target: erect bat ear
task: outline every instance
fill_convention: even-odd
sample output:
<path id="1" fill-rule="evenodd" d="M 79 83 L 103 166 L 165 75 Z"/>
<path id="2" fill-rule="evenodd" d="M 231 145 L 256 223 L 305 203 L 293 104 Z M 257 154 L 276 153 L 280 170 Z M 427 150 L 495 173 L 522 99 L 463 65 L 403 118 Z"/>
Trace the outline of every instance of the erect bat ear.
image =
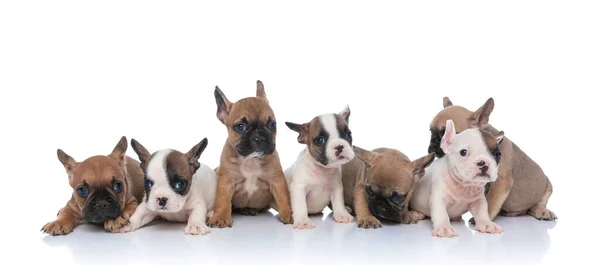
<path id="1" fill-rule="evenodd" d="M 136 140 L 132 138 L 131 143 L 132 148 L 137 155 L 140 160 L 143 171 L 145 167 L 148 163 L 151 155 L 147 149 L 140 143 Z"/>
<path id="2" fill-rule="evenodd" d="M 285 122 L 286 126 L 290 129 L 298 133 L 299 133 L 298 137 L 297 139 L 299 143 L 303 144 L 307 144 L 308 142 L 308 124 L 306 123 L 302 124 L 298 124 L 290 122 Z"/>
<path id="3" fill-rule="evenodd" d="M 355 153 L 355 156 L 362 161 L 370 168 L 375 160 L 379 155 L 370 151 L 361 148 L 353 145 L 353 149 Z"/>
<path id="4" fill-rule="evenodd" d="M 425 173 L 425 169 L 433 162 L 435 158 L 435 153 L 431 153 L 427 155 L 415 160 L 411 162 L 411 165 L 413 169 L 413 175 L 417 177 L 419 179 L 423 177 Z"/>
<path id="5" fill-rule="evenodd" d="M 478 110 L 474 112 L 470 118 L 470 126 L 473 128 L 478 127 L 482 127 L 488 124 L 489 120 L 489 118 L 494 108 L 494 102 L 493 98 L 489 98 Z"/>
<path id="6" fill-rule="evenodd" d="M 217 85 L 215 88 L 214 94 L 217 106 L 217 117 L 220 121 L 224 123 L 224 120 L 228 117 L 231 110 L 232 104 L 223 93 Z"/>
<path id="7" fill-rule="evenodd" d="M 344 119 L 347 124 L 349 124 L 349 119 L 351 112 L 348 104 L 347 106 L 346 104 L 345 108 L 338 114 Z"/>
<path id="8" fill-rule="evenodd" d="M 113 150 L 109 156 L 110 157 L 114 159 L 124 168 L 125 168 L 126 160 L 126 151 L 128 147 L 127 138 L 124 136 L 122 136 L 118 143 Z"/>
<path id="9" fill-rule="evenodd" d="M 75 161 L 72 157 L 67 154 L 61 149 L 57 149 L 57 156 L 59 160 L 63 165 L 69 177 L 69 181 L 72 181 L 74 173 L 73 172 L 75 168 L 79 165 L 79 163 Z"/>
<path id="10" fill-rule="evenodd" d="M 443 100 L 443 107 L 446 108 L 446 107 L 453 106 L 453 104 L 451 100 L 450 101 L 449 97 L 444 97 Z"/>
<path id="11" fill-rule="evenodd" d="M 500 145 L 504 139 L 504 131 L 500 131 L 496 137 L 497 144 Z"/>
<path id="12" fill-rule="evenodd" d="M 263 83 L 259 80 L 257 80 L 257 86 L 256 97 L 266 100 L 268 103 L 268 101 L 264 87 Z"/>
<path id="13" fill-rule="evenodd" d="M 450 152 L 449 151 L 449 147 L 456 134 L 455 126 L 453 121 L 450 119 L 451 120 L 447 120 L 446 125 L 445 133 L 442 137 L 440 145 L 441 149 L 446 153 Z"/>
<path id="14" fill-rule="evenodd" d="M 189 150 L 185 155 L 192 168 L 193 173 L 200 168 L 199 158 L 207 146 L 208 142 L 207 138 L 205 138 Z"/>

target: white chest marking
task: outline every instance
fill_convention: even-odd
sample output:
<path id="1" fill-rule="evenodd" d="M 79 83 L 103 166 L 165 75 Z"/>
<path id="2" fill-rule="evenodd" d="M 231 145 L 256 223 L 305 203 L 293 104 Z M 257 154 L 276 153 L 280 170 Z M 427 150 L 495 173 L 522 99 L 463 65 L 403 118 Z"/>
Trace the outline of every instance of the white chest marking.
<path id="1" fill-rule="evenodd" d="M 258 190 L 258 179 L 262 174 L 263 172 L 258 158 L 246 158 L 242 163 L 240 169 L 241 173 L 245 180 L 243 186 L 244 184 L 244 189 L 250 197 L 251 195 Z"/>

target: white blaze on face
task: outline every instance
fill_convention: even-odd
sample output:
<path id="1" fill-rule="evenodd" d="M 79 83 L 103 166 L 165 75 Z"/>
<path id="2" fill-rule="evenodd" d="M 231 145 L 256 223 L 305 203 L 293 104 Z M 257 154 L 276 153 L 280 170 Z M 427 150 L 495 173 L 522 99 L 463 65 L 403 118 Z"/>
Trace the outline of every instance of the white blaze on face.
<path id="1" fill-rule="evenodd" d="M 497 165 L 487 146 L 484 141 L 479 129 L 468 129 L 456 135 L 452 140 L 452 142 L 446 155 L 449 161 L 449 165 L 454 175 L 465 181 L 483 184 L 497 179 L 498 169 Z M 481 173 L 481 165 L 477 163 L 484 163 L 488 168 L 487 173 L 489 177 L 488 179 L 477 175 Z M 461 150 L 466 150 L 468 155 L 464 156 L 461 155 Z"/>
<path id="2" fill-rule="evenodd" d="M 319 116 L 319 120 L 322 124 L 323 128 L 329 135 L 327 140 L 325 144 L 325 152 L 326 156 L 329 161 L 327 167 L 336 167 L 346 163 L 354 158 L 354 152 L 352 149 L 352 147 L 347 140 L 341 137 L 338 127 L 337 116 L 333 114 L 327 114 Z M 338 146 L 342 146 L 342 152 L 337 155 L 336 154 Z"/>
<path id="3" fill-rule="evenodd" d="M 167 156 L 173 151 L 169 149 L 158 151 L 152 156 L 148 163 L 146 176 L 153 184 L 148 195 L 146 193 L 148 210 L 162 212 L 179 212 L 184 205 L 186 197 L 179 195 L 171 188 L 166 168 L 166 162 Z M 166 199 L 166 205 L 164 206 L 159 205 L 159 199 L 163 200 Z"/>

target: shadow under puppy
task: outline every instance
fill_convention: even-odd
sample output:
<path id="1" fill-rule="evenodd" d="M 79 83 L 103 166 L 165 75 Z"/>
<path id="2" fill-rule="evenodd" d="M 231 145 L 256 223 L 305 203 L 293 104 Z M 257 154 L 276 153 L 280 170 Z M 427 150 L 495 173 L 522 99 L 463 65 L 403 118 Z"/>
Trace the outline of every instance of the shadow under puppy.
<path id="1" fill-rule="evenodd" d="M 294 225 L 295 229 L 312 229 L 314 226 L 308 215 L 322 212 L 326 206 L 331 205 L 334 221 L 341 223 L 352 223 L 353 217 L 347 212 L 344 203 L 341 166 L 354 158 L 354 152 L 352 148 L 352 136 L 348 124 L 351 110 L 347 107 L 339 114 L 326 114 L 315 117 L 310 122 L 301 124 L 286 122 L 287 126 L 292 130 L 299 133 L 298 142 L 307 146 L 301 151 L 295 163 L 284 172 L 290 188 Z"/>
<path id="2" fill-rule="evenodd" d="M 58 213 L 55 221 L 48 223 L 42 228 L 43 232 L 53 235 L 64 235 L 69 233 L 83 221 L 94 224 L 101 224 L 108 232 L 115 232 L 128 223 L 143 195 L 143 174 L 136 160 L 125 155 L 128 146 L 126 137 L 123 136 L 110 154 L 106 156 L 102 155 L 93 156 L 81 162 L 76 161 L 59 148 L 57 151 L 57 155 L 67 172 L 70 185 L 73 189 L 72 197 Z"/>
<path id="3" fill-rule="evenodd" d="M 409 211 L 408 207 L 414 190 L 420 178 L 424 175 L 425 169 L 435 158 L 434 154 L 430 154 L 412 161 L 404 154 L 398 150 L 386 148 L 379 148 L 369 151 L 355 146 L 353 147 L 357 157 L 342 167 L 344 192 L 344 200 L 347 206 L 356 214 L 358 227 L 365 228 L 378 228 L 382 226 L 379 219 L 403 223 L 414 223 L 418 221 L 418 214 Z"/>
<path id="4" fill-rule="evenodd" d="M 198 162 L 208 143 L 206 137 L 200 142 L 184 154 L 174 149 L 163 149 L 150 154 L 146 148 L 133 138 L 130 143 L 142 162 L 141 167 L 145 174 L 145 196 L 130 219 L 130 224 L 122 228 L 120 232 L 131 232 L 145 225 L 158 217 L 168 221 L 179 222 L 187 222 L 184 233 L 190 235 L 203 235 L 209 233 L 210 229 L 206 226 L 207 214 L 213 209 L 216 190 L 216 174 L 211 168 Z"/>
<path id="5" fill-rule="evenodd" d="M 487 194 L 488 206 L 488 213 L 493 221 L 498 214 L 505 216 L 516 216 L 528 214 L 540 220 L 556 220 L 556 215 L 546 207 L 553 190 L 551 182 L 539 165 L 528 156 L 514 143 L 505 137 L 498 151 L 502 154 L 499 164 L 498 180 L 490 184 Z M 444 108 L 434 117 L 430 125 L 431 137 L 429 152 L 435 152 L 438 157 L 443 157 L 444 153 L 440 147 L 440 140 L 445 130 L 445 124 L 448 119 L 453 120 L 458 133 L 470 128 L 480 128 L 495 135 L 500 132 L 488 123 L 490 115 L 494 107 L 494 101 L 491 97 L 477 110 L 473 112 L 461 106 L 453 105 L 449 98 L 445 97 L 443 101 Z"/>
<path id="6" fill-rule="evenodd" d="M 217 118 L 227 127 L 228 137 L 223 147 L 219 167 L 215 170 L 217 174 L 217 187 L 214 216 L 209 219 L 208 224 L 212 227 L 232 227 L 232 208 L 245 215 L 255 215 L 270 208 L 270 204 L 275 201 L 279 214 L 278 218 L 285 224 L 292 224 L 292 216 L 289 191 L 276 149 L 276 117 L 268 102 L 262 81 L 257 81 L 256 97 L 246 97 L 234 103 L 229 101 L 217 86 L 214 92 L 217 105 Z"/>
<path id="7" fill-rule="evenodd" d="M 488 206 L 484 191 L 487 183 L 494 182 L 498 177 L 498 163 L 500 156 L 496 151 L 503 138 L 502 132 L 495 138 L 491 133 L 478 129 L 468 129 L 457 135 L 452 119 L 446 122 L 446 129 L 440 144 L 445 156 L 433 162 L 431 166 L 426 169 L 425 175 L 418 184 L 413 198 L 410 203 L 410 208 L 422 214 L 421 219 L 430 216 L 433 224 L 432 236 L 443 237 L 454 237 L 458 235 L 450 221 L 458 219 L 469 210 L 472 214 L 476 222 L 475 230 L 484 233 L 499 233 L 503 231 L 501 227 L 491 221 L 487 210 Z"/>

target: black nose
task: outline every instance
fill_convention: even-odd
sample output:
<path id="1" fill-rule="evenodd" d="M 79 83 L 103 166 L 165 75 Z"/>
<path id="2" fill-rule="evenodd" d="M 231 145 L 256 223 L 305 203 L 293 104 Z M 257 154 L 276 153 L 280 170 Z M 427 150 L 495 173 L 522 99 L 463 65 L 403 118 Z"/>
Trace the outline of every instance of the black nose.
<path id="1" fill-rule="evenodd" d="M 486 173 L 488 169 L 488 168 L 487 164 L 486 166 L 484 166 L 480 168 L 482 173 Z"/>
<path id="2" fill-rule="evenodd" d="M 343 147 L 342 145 L 338 145 L 338 146 L 334 148 L 337 150 L 336 155 L 338 155 L 343 151 Z"/>
<path id="3" fill-rule="evenodd" d="M 482 167 L 486 165 L 487 164 L 483 161 L 480 161 L 476 164 L 480 167 Z"/>
<path id="4" fill-rule="evenodd" d="M 164 197 L 156 199 L 158 200 L 158 204 L 162 207 L 164 207 L 166 204 L 168 199 Z"/>
<path id="5" fill-rule="evenodd" d="M 109 207 L 110 205 L 110 203 L 108 201 L 104 200 L 100 200 L 96 202 L 95 205 L 94 205 L 97 210 L 103 210 Z"/>

